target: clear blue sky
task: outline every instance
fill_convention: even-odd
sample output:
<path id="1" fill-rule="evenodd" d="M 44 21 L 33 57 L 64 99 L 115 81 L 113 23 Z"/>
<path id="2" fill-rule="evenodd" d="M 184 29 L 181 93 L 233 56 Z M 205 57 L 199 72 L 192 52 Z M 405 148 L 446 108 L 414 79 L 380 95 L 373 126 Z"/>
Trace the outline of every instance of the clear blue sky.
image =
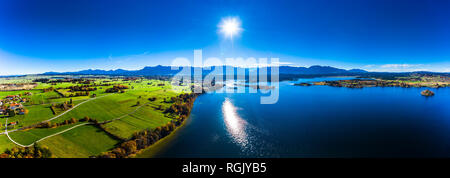
<path id="1" fill-rule="evenodd" d="M 121 1 L 109 0 L 0 0 L 0 75 L 35 73 L 50 71 L 72 71 L 91 68 L 106 69 L 138 69 L 150 65 L 169 65 L 174 57 L 183 57 L 192 58 L 194 49 L 202 49 L 205 57 L 279 57 L 283 63 L 297 66 L 328 65 L 343 68 L 361 68 L 374 71 L 401 71 L 424 70 L 450 72 L 450 1 L 390 0 L 363 0 L 359 1 L 333 0 L 308 0 L 276 1 L 256 0 L 252 1 L 230 0 L 139 1 L 135 0 Z M 235 16 L 241 20 L 243 31 L 239 37 L 234 40 L 232 45 L 218 33 L 218 25 L 222 18 Z"/>

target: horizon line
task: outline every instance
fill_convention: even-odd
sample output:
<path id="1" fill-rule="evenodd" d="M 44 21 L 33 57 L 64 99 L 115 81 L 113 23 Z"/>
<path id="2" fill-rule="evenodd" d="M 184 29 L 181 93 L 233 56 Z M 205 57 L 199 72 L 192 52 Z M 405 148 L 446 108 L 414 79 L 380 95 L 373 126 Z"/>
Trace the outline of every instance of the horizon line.
<path id="1" fill-rule="evenodd" d="M 151 65 L 145 66 L 139 69 L 124 69 L 120 68 L 114 69 L 102 69 L 96 68 L 82 69 L 75 71 L 64 71 L 60 72 L 54 71 L 50 71 L 39 73 L 17 74 L 8 74 L 6 75 L 0 74 L 0 77 L 14 77 L 32 75 L 45 75 L 45 73 L 59 73 L 63 75 L 65 75 L 62 73 L 70 73 L 90 70 L 94 71 L 98 70 L 105 71 L 115 71 L 119 70 L 132 71 L 138 71 L 143 69 L 147 67 L 159 67 L 157 66 L 166 67 L 199 67 L 203 68 L 214 67 L 221 67 L 219 66 L 225 67 L 229 66 L 239 68 L 246 68 L 244 69 L 256 68 L 271 67 L 275 65 L 258 66 L 254 67 L 247 67 L 232 65 L 219 65 L 201 66 L 197 66 L 187 65 L 183 66 L 169 65 L 162 65 L 158 64 L 160 65 Z M 290 64 L 286 64 L 284 65 L 278 65 L 278 67 L 284 67 L 305 68 L 310 68 L 314 66 L 327 67 L 349 71 L 352 70 L 361 70 L 365 71 L 369 73 L 412 73 L 419 72 L 438 73 L 449 74 L 450 72 L 444 71 L 436 71 L 422 70 L 400 71 L 384 71 L 368 70 L 359 68 L 345 69 L 340 68 L 327 65 L 312 65 L 308 67 L 304 66 L 298 66 Z M 97 75 L 95 74 L 87 74 L 90 75 Z M 54 74 L 57 75 L 59 74 Z"/>

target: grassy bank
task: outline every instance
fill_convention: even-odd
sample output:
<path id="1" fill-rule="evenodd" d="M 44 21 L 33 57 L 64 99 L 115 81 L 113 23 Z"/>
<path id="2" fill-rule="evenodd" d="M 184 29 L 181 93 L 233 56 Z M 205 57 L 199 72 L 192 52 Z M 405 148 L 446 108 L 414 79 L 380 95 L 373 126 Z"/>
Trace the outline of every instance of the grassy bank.
<path id="1" fill-rule="evenodd" d="M 152 158 L 159 153 L 169 146 L 170 146 L 171 142 L 179 136 L 181 130 L 185 128 L 191 122 L 191 118 L 189 117 L 187 120 L 182 123 L 182 125 L 178 126 L 172 133 L 165 137 L 159 140 L 155 143 L 147 148 L 141 150 L 133 156 L 130 157 L 132 158 Z"/>

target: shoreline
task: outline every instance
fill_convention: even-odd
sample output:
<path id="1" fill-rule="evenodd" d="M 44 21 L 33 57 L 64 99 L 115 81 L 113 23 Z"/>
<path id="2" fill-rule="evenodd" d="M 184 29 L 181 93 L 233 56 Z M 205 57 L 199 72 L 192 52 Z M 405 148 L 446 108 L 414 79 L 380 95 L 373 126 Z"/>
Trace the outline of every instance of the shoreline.
<path id="1" fill-rule="evenodd" d="M 185 93 L 171 98 L 173 104 L 170 107 L 166 109 L 164 113 L 169 114 L 169 116 L 165 115 L 173 119 L 166 124 L 152 129 L 148 128 L 134 133 L 133 136 L 126 140 L 125 140 L 108 151 L 104 152 L 97 156 L 91 156 L 94 158 L 132 158 L 142 153 L 143 150 L 148 150 L 148 148 L 156 148 L 152 146 L 158 143 L 165 138 L 172 138 L 168 136 L 174 135 L 176 134 L 172 134 L 177 131 L 177 129 L 184 126 L 186 120 L 189 119 L 192 109 L 194 106 L 195 101 L 199 95 L 195 93 Z"/>
<path id="2" fill-rule="evenodd" d="M 354 88 L 377 87 L 391 87 L 412 88 L 420 88 L 424 87 L 429 88 L 441 88 L 450 87 L 450 84 L 445 82 L 418 82 L 418 83 L 395 80 L 370 79 L 372 80 L 366 79 L 352 79 L 348 80 L 325 81 L 324 81 L 308 83 L 306 82 L 298 83 L 294 83 L 294 86 L 324 86 L 339 87 Z"/>
<path id="3" fill-rule="evenodd" d="M 191 108 L 188 114 L 188 116 L 182 123 L 166 136 L 158 140 L 154 143 L 146 148 L 140 150 L 133 154 L 128 156 L 127 158 L 154 158 L 156 154 L 164 150 L 170 143 L 172 140 L 177 138 L 178 134 L 180 134 L 180 130 L 184 129 L 191 121 L 191 112 L 195 105 L 195 102 L 201 94 L 197 96 L 196 96 L 193 103 Z"/>
<path id="4" fill-rule="evenodd" d="M 185 128 L 185 126 L 191 122 L 190 115 L 184 122 L 168 135 L 165 137 L 161 139 L 160 139 L 156 142 L 148 147 L 144 149 L 140 150 L 136 153 L 131 156 L 127 157 L 130 158 L 155 158 L 155 155 L 160 152 L 164 150 L 164 148 L 168 146 L 172 140 L 177 138 L 176 137 L 180 134 L 180 130 Z"/>

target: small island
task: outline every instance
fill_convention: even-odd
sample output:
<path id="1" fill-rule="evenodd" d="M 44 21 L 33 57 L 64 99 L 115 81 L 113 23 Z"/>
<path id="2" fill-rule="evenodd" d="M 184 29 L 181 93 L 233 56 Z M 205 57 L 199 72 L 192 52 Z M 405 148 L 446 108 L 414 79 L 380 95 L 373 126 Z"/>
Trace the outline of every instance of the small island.
<path id="1" fill-rule="evenodd" d="M 293 85 L 295 86 L 310 86 L 313 84 L 307 83 L 303 83 L 305 82 L 301 83 L 297 83 Z"/>
<path id="2" fill-rule="evenodd" d="M 433 94 L 435 93 L 427 89 L 425 91 L 424 89 L 421 93 L 421 95 L 426 96 L 427 97 L 435 95 Z"/>

